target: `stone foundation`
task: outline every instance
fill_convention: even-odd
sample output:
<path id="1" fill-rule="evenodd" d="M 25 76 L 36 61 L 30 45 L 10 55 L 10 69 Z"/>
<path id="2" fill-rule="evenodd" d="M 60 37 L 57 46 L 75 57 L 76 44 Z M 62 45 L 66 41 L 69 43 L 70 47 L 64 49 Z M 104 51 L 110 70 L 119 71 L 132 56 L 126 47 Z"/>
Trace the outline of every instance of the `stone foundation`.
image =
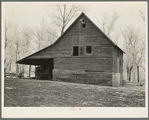
<path id="1" fill-rule="evenodd" d="M 57 69 L 53 69 L 53 80 L 59 80 L 69 82 L 83 83 L 88 84 L 98 84 L 111 86 L 112 84 L 112 74 L 109 72 L 86 72 L 83 70 L 71 70 Z"/>
<path id="2" fill-rule="evenodd" d="M 117 87 L 122 85 L 122 81 L 123 77 L 122 73 L 113 73 L 112 78 L 112 85 L 113 87 Z"/>

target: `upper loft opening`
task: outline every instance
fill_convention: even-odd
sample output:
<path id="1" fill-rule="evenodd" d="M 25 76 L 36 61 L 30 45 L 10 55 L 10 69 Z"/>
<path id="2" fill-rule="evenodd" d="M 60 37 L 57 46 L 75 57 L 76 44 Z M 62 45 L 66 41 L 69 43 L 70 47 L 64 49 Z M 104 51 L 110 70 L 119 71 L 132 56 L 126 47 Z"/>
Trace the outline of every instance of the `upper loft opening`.
<path id="1" fill-rule="evenodd" d="M 80 19 L 79 22 L 80 20 L 79 25 L 81 29 L 83 28 L 86 28 L 86 19 Z"/>

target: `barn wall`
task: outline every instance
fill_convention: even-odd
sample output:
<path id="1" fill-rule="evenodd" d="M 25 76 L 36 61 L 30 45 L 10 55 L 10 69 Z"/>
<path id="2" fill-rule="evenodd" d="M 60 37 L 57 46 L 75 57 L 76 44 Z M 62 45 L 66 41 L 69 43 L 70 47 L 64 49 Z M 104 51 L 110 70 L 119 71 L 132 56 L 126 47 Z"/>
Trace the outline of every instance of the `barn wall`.
<path id="1" fill-rule="evenodd" d="M 75 78 L 80 79 L 80 80 L 84 78 L 86 80 L 87 78 L 91 80 L 110 80 L 112 79 L 113 65 L 113 55 L 112 50 L 113 52 L 113 46 L 109 40 L 108 41 L 106 37 L 104 37 L 102 33 L 87 20 L 86 23 L 86 28 L 79 29 L 79 21 L 76 22 L 66 33 L 55 45 L 59 45 L 59 49 L 60 51 L 59 56 L 54 58 L 54 68 L 53 73 L 55 77 L 54 78 L 56 79 L 65 78 Z M 82 47 L 83 51 L 84 52 L 78 55 L 80 56 L 74 56 L 72 55 L 73 51 L 73 46 L 77 46 Z M 92 54 L 87 54 L 86 51 L 86 46 L 92 46 Z M 82 44 L 75 45 L 77 40 L 82 40 L 82 38 L 84 42 L 80 43 Z M 91 76 L 86 78 L 85 76 Z M 78 70 L 82 72 L 77 72 Z M 90 71 L 88 72 L 85 71 Z"/>
<path id="2" fill-rule="evenodd" d="M 59 46 L 60 51 L 59 56 L 54 59 L 54 68 L 59 69 L 71 69 L 69 70 L 76 69 L 95 69 L 101 71 L 111 71 L 112 73 L 112 62 L 113 52 L 112 54 L 113 47 L 111 43 L 104 37 L 102 33 L 98 31 L 96 27 L 94 27 L 87 19 L 86 22 L 86 28 L 79 29 L 79 21 L 77 21 L 61 39 L 61 40 L 57 42 L 56 46 L 59 45 L 60 47 Z M 79 39 L 80 41 L 79 37 L 83 37 L 84 41 L 84 44 L 80 45 L 76 45 L 83 48 L 83 53 L 78 56 L 74 56 L 72 55 L 73 51 L 74 41 L 74 37 L 78 37 L 75 40 Z M 89 45 L 93 46 L 92 47 L 92 54 L 86 54 L 86 47 L 84 47 Z M 80 19 L 84 18 L 83 15 Z"/>
<path id="3" fill-rule="evenodd" d="M 94 58 L 90 57 L 87 58 L 85 57 L 70 58 L 68 57 L 63 58 L 57 57 L 59 58 L 55 58 L 54 61 L 54 68 L 57 69 L 66 69 L 73 70 L 77 69 L 88 70 L 93 70 L 91 71 L 95 70 L 99 72 L 103 71 L 108 72 L 112 72 L 112 65 L 113 61 L 112 58 L 98 58 L 92 57 Z"/>

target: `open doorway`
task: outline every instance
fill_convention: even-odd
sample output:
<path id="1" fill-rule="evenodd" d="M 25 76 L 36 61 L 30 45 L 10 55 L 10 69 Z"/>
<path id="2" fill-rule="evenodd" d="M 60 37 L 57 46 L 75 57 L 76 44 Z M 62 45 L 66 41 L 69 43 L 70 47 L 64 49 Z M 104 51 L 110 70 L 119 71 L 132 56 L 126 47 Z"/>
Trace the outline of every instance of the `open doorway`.
<path id="1" fill-rule="evenodd" d="M 52 61 L 54 61 L 52 57 L 51 59 L 47 59 L 41 60 L 42 62 L 41 63 L 43 64 L 38 65 L 36 68 L 35 73 L 36 79 L 45 80 L 45 79 L 48 80 L 46 79 L 51 80 L 53 79 L 53 72 L 54 64 L 53 66 L 54 62 Z"/>

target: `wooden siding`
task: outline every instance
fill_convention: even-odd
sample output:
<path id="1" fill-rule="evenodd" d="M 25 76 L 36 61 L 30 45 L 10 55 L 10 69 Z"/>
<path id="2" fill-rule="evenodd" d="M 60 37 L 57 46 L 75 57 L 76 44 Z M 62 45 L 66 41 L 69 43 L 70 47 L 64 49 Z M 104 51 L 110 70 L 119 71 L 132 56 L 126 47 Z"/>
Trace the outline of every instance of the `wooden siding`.
<path id="1" fill-rule="evenodd" d="M 103 71 L 107 71 L 112 72 L 113 70 L 113 52 L 112 54 L 113 49 L 113 45 L 89 20 L 84 17 L 84 15 L 79 18 L 81 19 L 86 19 L 86 27 L 81 29 L 80 30 L 79 24 L 79 20 L 74 23 L 65 34 L 54 46 L 47 48 L 47 49 L 36 54 L 36 56 L 32 56 L 29 58 L 40 58 L 41 56 L 45 58 L 54 58 L 54 68 L 57 69 L 68 69 L 70 70 L 75 69 L 94 70 Z M 79 56 L 74 56 L 72 55 L 73 51 L 73 46 L 79 46 Z M 92 46 L 92 52 L 91 54 L 87 54 L 86 51 L 86 46 Z M 80 55 L 80 51 L 81 49 L 81 53 Z"/>
<path id="2" fill-rule="evenodd" d="M 111 58 L 93 58 L 89 57 L 91 58 L 82 57 L 78 58 L 79 57 L 73 58 L 62 58 L 58 57 L 60 58 L 55 58 L 54 61 L 54 68 L 57 69 L 63 69 L 74 70 L 78 69 L 87 70 L 92 70 L 90 71 L 96 70 L 98 72 L 105 71 L 106 73 L 106 71 L 110 72 L 114 71 L 112 69 L 113 63 L 113 59 Z"/>

